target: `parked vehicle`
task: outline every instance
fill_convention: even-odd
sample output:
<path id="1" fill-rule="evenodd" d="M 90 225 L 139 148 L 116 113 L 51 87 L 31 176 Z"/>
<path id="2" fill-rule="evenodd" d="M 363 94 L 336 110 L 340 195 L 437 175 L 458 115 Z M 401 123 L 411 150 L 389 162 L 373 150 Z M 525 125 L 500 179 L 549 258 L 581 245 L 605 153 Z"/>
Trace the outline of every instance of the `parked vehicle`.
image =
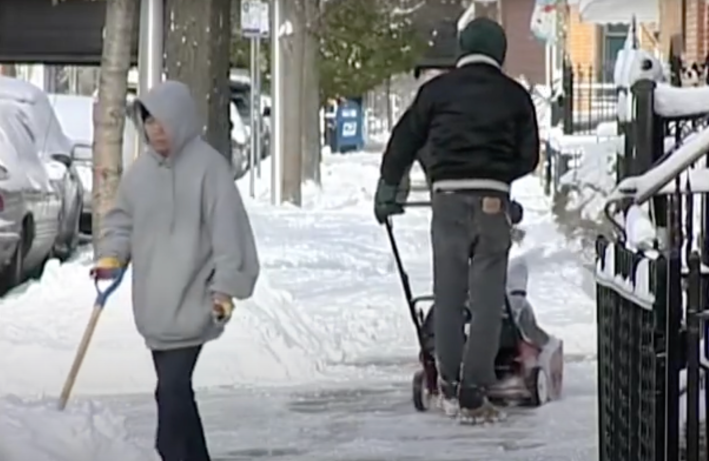
<path id="1" fill-rule="evenodd" d="M 0 283 L 3 292 L 23 282 L 25 277 L 41 271 L 44 263 L 50 256 L 54 247 L 59 230 L 59 215 L 62 203 L 51 182 L 39 153 L 36 135 L 26 111 L 15 101 L 0 98 Z M 4 78 L 0 78 L 0 91 L 4 90 L 3 82 Z"/>
<path id="2" fill-rule="evenodd" d="M 71 141 L 64 133 L 58 121 L 47 94 L 29 82 L 5 77 L 0 80 L 0 100 L 15 103 L 24 115 L 32 134 L 37 152 L 49 177 L 51 185 L 59 197 L 61 204 L 57 218 L 58 222 L 58 229 L 53 250 L 53 254 L 63 261 L 69 258 L 79 245 L 79 224 L 82 202 L 82 187 L 77 172 L 73 166 Z"/>
<path id="3" fill-rule="evenodd" d="M 245 128 L 249 140 L 251 136 L 251 129 L 250 120 L 252 108 L 251 99 L 251 86 L 250 81 L 239 74 L 232 71 L 230 79 L 231 100 L 237 111 Z M 269 155 L 271 134 L 270 126 L 270 99 L 262 95 L 260 99 L 263 121 L 260 132 L 261 141 L 260 158 L 263 159 Z"/>
<path id="4" fill-rule="evenodd" d="M 247 131 L 238 112 L 235 104 L 231 101 L 230 106 L 231 140 L 232 149 L 231 154 L 231 160 L 234 172 L 234 179 L 238 179 L 244 176 L 248 169 L 250 161 L 250 148 Z"/>
<path id="5" fill-rule="evenodd" d="M 93 177 L 93 159 L 92 155 L 93 135 L 93 113 L 95 105 L 94 98 L 87 96 L 55 94 L 50 94 L 50 100 L 63 131 L 72 142 L 72 163 L 79 177 L 82 187 L 82 213 L 80 219 L 80 232 L 87 234 L 91 233 L 91 225 Z M 123 145 L 123 169 L 127 168 L 136 154 L 137 133 L 131 120 L 126 118 L 124 130 Z"/>

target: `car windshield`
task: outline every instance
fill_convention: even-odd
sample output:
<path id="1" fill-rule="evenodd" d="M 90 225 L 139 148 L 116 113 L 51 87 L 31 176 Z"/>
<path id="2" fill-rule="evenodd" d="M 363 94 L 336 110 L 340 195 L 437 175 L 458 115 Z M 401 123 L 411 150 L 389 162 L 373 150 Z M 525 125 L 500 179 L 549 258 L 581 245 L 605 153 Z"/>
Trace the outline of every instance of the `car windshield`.
<path id="1" fill-rule="evenodd" d="M 244 120 L 248 120 L 250 116 L 250 104 L 248 94 L 240 93 L 233 95 L 232 100 L 235 105 L 240 116 Z"/>
<path id="2" fill-rule="evenodd" d="M 85 145 L 75 145 L 73 153 L 74 159 L 78 161 L 92 161 L 92 147 Z"/>

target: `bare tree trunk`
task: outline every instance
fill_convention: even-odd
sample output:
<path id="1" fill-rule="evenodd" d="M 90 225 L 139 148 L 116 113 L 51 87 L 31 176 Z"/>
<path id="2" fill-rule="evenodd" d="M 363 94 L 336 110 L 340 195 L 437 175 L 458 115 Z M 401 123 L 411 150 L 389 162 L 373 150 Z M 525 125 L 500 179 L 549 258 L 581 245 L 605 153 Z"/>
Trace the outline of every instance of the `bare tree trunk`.
<path id="1" fill-rule="evenodd" d="M 282 199 L 299 207 L 302 203 L 302 173 L 303 121 L 301 115 L 302 97 L 302 91 L 305 25 L 302 0 L 292 0 L 284 3 L 285 17 L 290 21 L 293 27 L 293 33 L 280 38 L 284 41 L 282 62 L 285 77 L 284 86 L 284 138 L 285 150 L 283 156 L 282 185 Z"/>
<path id="2" fill-rule="evenodd" d="M 304 131 L 302 144 L 303 158 L 303 180 L 310 181 L 320 184 L 321 139 L 320 126 L 320 87 L 318 18 L 320 14 L 321 0 L 304 0 L 304 11 L 306 27 L 303 42 L 303 70 L 301 116 Z"/>
<path id="3" fill-rule="evenodd" d="M 195 98 L 206 125 L 204 131 L 206 140 L 228 159 L 231 159 L 231 144 L 229 111 L 230 95 L 229 86 L 231 23 L 231 0 L 167 0 L 166 25 L 166 72 L 168 78 L 181 81 L 189 86 Z"/>
<path id="4" fill-rule="evenodd" d="M 105 34 L 103 44 L 97 106 L 94 111 L 93 177 L 92 198 L 92 230 L 94 236 L 99 236 L 103 217 L 112 206 L 122 172 L 122 159 L 123 137 L 126 113 L 127 77 L 131 62 L 131 44 L 139 18 L 138 0 L 111 0 L 107 2 Z M 93 240 L 95 251 L 100 237 Z"/>

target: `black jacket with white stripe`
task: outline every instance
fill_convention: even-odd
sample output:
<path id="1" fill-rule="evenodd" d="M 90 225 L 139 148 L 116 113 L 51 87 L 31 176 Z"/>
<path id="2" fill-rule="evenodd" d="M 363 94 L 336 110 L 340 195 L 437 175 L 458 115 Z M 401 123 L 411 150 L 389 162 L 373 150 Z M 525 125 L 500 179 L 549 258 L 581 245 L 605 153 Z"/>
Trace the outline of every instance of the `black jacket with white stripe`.
<path id="1" fill-rule="evenodd" d="M 434 78 L 421 87 L 414 101 L 398 122 L 391 135 L 381 164 L 381 176 L 386 183 L 396 186 L 415 159 L 417 152 L 426 145 L 427 151 L 427 172 L 434 189 L 493 189 L 508 191 L 511 182 L 533 171 L 539 160 L 539 135 L 535 110 L 529 93 L 517 82 L 503 73 L 498 64 L 490 58 L 480 55 L 462 57 L 455 69 Z"/>

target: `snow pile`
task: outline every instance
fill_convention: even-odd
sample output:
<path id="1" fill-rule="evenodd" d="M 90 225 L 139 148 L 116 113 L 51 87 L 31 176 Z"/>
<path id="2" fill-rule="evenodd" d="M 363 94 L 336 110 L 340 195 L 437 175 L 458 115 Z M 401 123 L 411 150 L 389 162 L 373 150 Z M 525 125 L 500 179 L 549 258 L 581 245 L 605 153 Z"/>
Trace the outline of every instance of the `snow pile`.
<path id="1" fill-rule="evenodd" d="M 378 179 L 378 167 L 375 166 L 381 158 L 379 153 L 357 152 L 342 154 L 331 154 L 328 149 L 324 149 L 322 153 L 321 186 L 309 182 L 302 186 L 302 209 L 313 211 L 328 211 L 344 210 L 355 212 L 363 211 L 372 216 L 373 193 Z M 256 178 L 254 200 L 249 201 L 252 208 L 261 208 L 270 201 L 272 163 L 270 157 L 261 162 L 261 173 Z M 250 194 L 250 178 L 248 174 L 237 182 L 242 195 L 247 201 Z M 292 211 L 296 208 L 285 204 L 285 209 Z"/>
<path id="2" fill-rule="evenodd" d="M 62 266 L 51 260 L 40 283 L 34 282 L 7 297 L 0 305 L 0 366 L 3 370 L 0 393 L 57 393 L 61 387 L 90 314 L 95 294 L 87 274 L 90 257 L 87 253 L 80 262 Z M 289 293 L 271 286 L 267 272 L 260 280 L 253 298 L 239 305 L 232 321 L 221 339 L 208 345 L 202 355 L 195 376 L 195 386 L 202 387 L 259 383 L 264 384 L 308 380 L 321 376 L 329 339 L 312 331 L 290 304 L 292 300 Z M 130 274 L 126 274 L 126 281 L 109 301 L 102 315 L 76 386 L 76 392 L 83 394 L 102 394 L 144 392 L 154 386 L 154 373 L 150 356 L 134 326 L 130 298 Z M 28 367 L 26 363 L 43 363 L 41 367 Z"/>
<path id="3" fill-rule="evenodd" d="M 0 460 L 5 461 L 133 461 L 158 461 L 155 450 L 139 447 L 129 440 L 124 421 L 99 405 L 92 402 L 73 404 L 63 412 L 56 411 L 56 401 L 44 400 L 24 400 L 17 398 L 5 398 L 0 400 Z"/>

